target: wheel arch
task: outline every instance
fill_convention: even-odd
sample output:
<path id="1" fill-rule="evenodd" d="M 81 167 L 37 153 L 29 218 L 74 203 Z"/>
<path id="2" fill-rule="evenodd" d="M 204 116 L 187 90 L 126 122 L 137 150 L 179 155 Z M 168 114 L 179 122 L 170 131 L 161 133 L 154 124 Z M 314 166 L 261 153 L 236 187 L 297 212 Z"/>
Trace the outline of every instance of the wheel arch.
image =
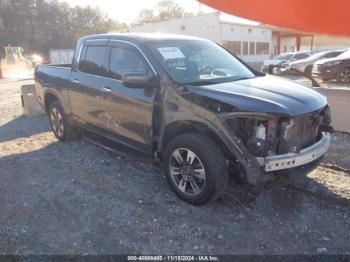
<path id="1" fill-rule="evenodd" d="M 198 121 L 190 120 L 178 120 L 180 121 L 173 122 L 167 125 L 164 129 L 163 136 L 162 134 L 159 150 L 162 155 L 166 147 L 172 139 L 180 135 L 188 133 L 198 133 L 204 135 L 208 137 L 215 142 L 219 146 L 226 158 L 232 159 L 234 157 L 228 147 L 216 132 L 206 124 Z"/>
<path id="2" fill-rule="evenodd" d="M 52 102 L 57 100 L 57 101 L 61 102 L 60 101 L 57 95 L 51 92 L 46 92 L 44 96 L 44 106 L 47 113 L 49 110 L 49 108 Z"/>
<path id="3" fill-rule="evenodd" d="M 305 75 L 309 69 L 310 70 L 311 70 L 312 72 L 313 64 L 309 65 L 307 65 L 304 70 Z"/>

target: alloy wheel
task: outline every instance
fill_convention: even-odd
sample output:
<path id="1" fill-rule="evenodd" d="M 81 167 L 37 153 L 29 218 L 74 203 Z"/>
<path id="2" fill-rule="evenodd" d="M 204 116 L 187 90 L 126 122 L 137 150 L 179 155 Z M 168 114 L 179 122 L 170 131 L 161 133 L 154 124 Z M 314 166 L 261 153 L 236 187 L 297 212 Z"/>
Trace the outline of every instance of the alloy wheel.
<path id="1" fill-rule="evenodd" d="M 50 121 L 54 132 L 58 137 L 62 137 L 64 132 L 64 125 L 62 116 L 60 112 L 57 108 L 54 107 L 51 111 L 50 116 Z"/>
<path id="2" fill-rule="evenodd" d="M 350 69 L 346 68 L 347 69 L 343 69 L 340 73 L 339 71 L 338 80 L 338 81 L 342 83 L 349 83 L 350 81 Z"/>
<path id="3" fill-rule="evenodd" d="M 171 178 L 174 183 L 179 191 L 186 195 L 191 196 L 198 196 L 203 190 L 205 186 L 206 180 L 206 175 L 204 166 L 199 157 L 195 153 L 188 149 L 184 148 L 180 148 L 175 150 L 172 154 L 169 162 L 169 166 Z"/>

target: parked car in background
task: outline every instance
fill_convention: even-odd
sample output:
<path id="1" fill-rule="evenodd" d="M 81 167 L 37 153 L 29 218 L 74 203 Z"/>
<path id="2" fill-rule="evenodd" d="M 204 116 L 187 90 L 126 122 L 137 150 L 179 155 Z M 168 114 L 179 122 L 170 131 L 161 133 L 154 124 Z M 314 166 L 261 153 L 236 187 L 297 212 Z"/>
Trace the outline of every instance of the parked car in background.
<path id="1" fill-rule="evenodd" d="M 335 58 L 322 59 L 316 62 L 313 67 L 312 74 L 313 77 L 321 79 L 325 81 L 334 79 L 340 83 L 350 83 L 350 49 Z"/>
<path id="2" fill-rule="evenodd" d="M 322 51 L 314 54 L 310 56 L 305 59 L 303 59 L 291 62 L 289 64 L 286 68 L 289 71 L 296 70 L 303 73 L 307 76 L 311 76 L 312 72 L 312 68 L 314 63 L 319 60 L 328 58 L 332 58 L 336 57 L 346 51 L 347 50 L 337 50 L 335 51 Z"/>
<path id="3" fill-rule="evenodd" d="M 278 74 L 284 71 L 287 65 L 292 62 L 295 61 L 308 58 L 311 54 L 311 52 L 309 51 L 303 51 L 301 52 L 295 52 L 283 53 L 270 60 L 265 60 L 262 67 L 262 72 L 273 74 Z"/>

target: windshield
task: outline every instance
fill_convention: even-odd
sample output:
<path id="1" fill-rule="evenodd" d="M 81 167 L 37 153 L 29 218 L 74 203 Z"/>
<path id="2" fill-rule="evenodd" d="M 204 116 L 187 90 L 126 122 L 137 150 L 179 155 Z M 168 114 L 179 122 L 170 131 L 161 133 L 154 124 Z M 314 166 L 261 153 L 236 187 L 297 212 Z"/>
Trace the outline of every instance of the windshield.
<path id="1" fill-rule="evenodd" d="M 343 58 L 350 58 L 350 50 L 347 50 L 347 51 L 338 56 L 338 57 Z"/>
<path id="2" fill-rule="evenodd" d="M 293 54 L 282 54 L 274 58 L 274 60 L 290 60 L 288 59 L 292 58 Z"/>
<path id="3" fill-rule="evenodd" d="M 180 84 L 205 85 L 227 82 L 256 77 L 252 72 L 230 53 L 218 45 L 212 42 L 203 40 L 166 40 L 168 41 L 155 42 L 150 45 L 152 51 L 173 79 Z"/>

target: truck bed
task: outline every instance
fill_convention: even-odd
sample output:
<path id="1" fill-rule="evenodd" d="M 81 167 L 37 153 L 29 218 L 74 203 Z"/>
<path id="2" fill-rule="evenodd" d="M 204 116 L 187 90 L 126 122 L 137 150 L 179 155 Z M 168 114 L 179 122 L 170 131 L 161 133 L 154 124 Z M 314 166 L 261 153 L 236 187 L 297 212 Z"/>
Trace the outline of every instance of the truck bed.
<path id="1" fill-rule="evenodd" d="M 70 81 L 71 70 L 72 64 L 59 64 L 55 65 L 40 65 L 36 67 L 34 78 L 35 78 L 36 94 L 39 101 L 43 106 L 44 100 L 45 90 L 51 90 L 57 94 L 57 95 L 61 95 L 62 88 L 69 85 L 68 84 Z"/>
<path id="2" fill-rule="evenodd" d="M 39 67 L 49 67 L 64 68 L 71 68 L 72 66 L 72 64 L 49 64 L 45 65 L 39 65 Z"/>
<path id="3" fill-rule="evenodd" d="M 58 78 L 68 79 L 70 75 L 72 66 L 71 64 L 59 64 L 55 65 L 38 65 L 35 71 L 35 79 L 41 81 L 39 80 L 44 80 L 47 78 L 57 77 Z"/>

